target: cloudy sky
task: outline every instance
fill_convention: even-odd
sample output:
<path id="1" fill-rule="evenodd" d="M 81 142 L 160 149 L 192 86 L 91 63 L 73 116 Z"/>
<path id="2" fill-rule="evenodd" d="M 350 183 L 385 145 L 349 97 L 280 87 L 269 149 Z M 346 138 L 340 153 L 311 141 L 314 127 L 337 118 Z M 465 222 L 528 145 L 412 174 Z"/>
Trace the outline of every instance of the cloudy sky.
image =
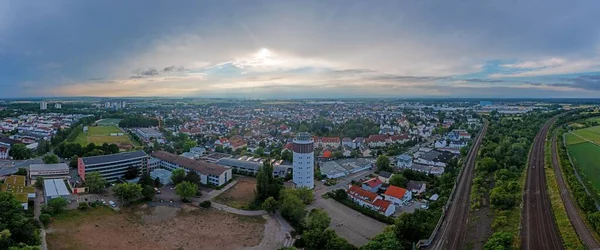
<path id="1" fill-rule="evenodd" d="M 561 1 L 473 0 L 456 1 L 440 0 L 374 1 L 254 1 L 250 0 L 228 1 L 177 0 L 173 1 L 133 0 L 129 1 L 63 0 L 34 1 L 0 0 L 0 98 L 15 97 L 72 96 L 163 96 L 264 98 L 389 97 L 600 97 L 600 2 L 596 0 Z"/>

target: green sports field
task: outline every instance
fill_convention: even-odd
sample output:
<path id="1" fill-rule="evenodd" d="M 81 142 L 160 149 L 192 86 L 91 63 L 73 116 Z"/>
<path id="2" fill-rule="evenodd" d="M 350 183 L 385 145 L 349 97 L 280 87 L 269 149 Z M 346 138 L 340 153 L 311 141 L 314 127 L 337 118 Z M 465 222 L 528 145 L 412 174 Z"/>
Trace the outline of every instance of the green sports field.
<path id="1" fill-rule="evenodd" d="M 131 140 L 127 134 L 125 134 L 118 136 L 111 136 L 111 132 L 113 134 L 123 133 L 117 126 L 113 125 L 111 126 L 88 126 L 88 133 L 81 132 L 75 140 L 74 142 L 78 143 L 84 146 L 92 142 L 97 145 L 100 145 L 104 143 L 112 144 L 112 143 L 116 144 L 120 147 L 126 147 L 127 145 L 136 146 L 137 144 Z"/>
<path id="2" fill-rule="evenodd" d="M 572 159 L 574 163 L 578 168 L 581 175 L 585 176 L 585 179 L 589 180 L 591 184 L 596 190 L 596 192 L 600 192 L 600 147 L 592 143 L 588 142 L 582 142 L 584 143 L 573 144 L 567 146 L 568 152 Z"/>

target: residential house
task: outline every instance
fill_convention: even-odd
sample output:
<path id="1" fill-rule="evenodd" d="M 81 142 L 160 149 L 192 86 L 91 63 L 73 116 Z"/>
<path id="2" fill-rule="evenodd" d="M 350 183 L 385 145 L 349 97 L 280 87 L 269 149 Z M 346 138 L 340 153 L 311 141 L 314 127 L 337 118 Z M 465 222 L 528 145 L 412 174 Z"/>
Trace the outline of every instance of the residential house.
<path id="1" fill-rule="evenodd" d="M 402 154 L 396 158 L 397 161 L 396 166 L 400 168 L 409 168 L 412 164 L 413 157 L 412 159 L 412 157 L 406 154 Z"/>
<path id="2" fill-rule="evenodd" d="M 426 190 L 426 184 L 423 182 L 410 180 L 407 185 L 407 189 L 413 193 L 416 194 L 420 194 L 425 192 Z"/>
<path id="3" fill-rule="evenodd" d="M 395 206 L 391 205 L 391 202 L 384 200 L 380 196 L 375 193 L 364 190 L 356 186 L 351 186 L 347 191 L 348 197 L 356 203 L 364 207 L 369 208 L 387 216 L 391 216 L 395 211 Z"/>
<path id="4" fill-rule="evenodd" d="M 320 146 L 322 147 L 326 147 L 337 148 L 341 146 L 339 137 L 324 137 L 320 138 Z"/>
<path id="5" fill-rule="evenodd" d="M 390 179 L 393 175 L 392 173 L 384 171 L 380 171 L 378 175 L 379 181 L 380 179 L 383 183 L 388 184 Z"/>
<path id="6" fill-rule="evenodd" d="M 454 156 L 456 155 L 449 152 L 436 150 L 432 150 L 423 154 L 422 154 L 413 161 L 416 163 L 440 167 L 445 167 L 448 162 L 453 158 L 456 157 Z"/>
<path id="7" fill-rule="evenodd" d="M 385 147 L 387 144 L 389 139 L 390 138 L 386 135 L 376 134 L 378 135 L 370 135 L 369 138 L 366 139 L 367 143 L 370 148 L 376 148 Z"/>
<path id="8" fill-rule="evenodd" d="M 354 148 L 359 148 L 363 146 L 365 139 L 362 137 L 358 137 L 353 140 Z"/>
<path id="9" fill-rule="evenodd" d="M 352 139 L 348 137 L 344 137 L 342 140 L 342 146 L 351 148 L 355 148 L 355 145 Z"/>
<path id="10" fill-rule="evenodd" d="M 400 207 L 406 205 L 408 201 L 412 199 L 412 192 L 408 190 L 403 188 L 390 185 L 385 192 L 384 195 L 385 200 L 389 201 L 393 204 Z"/>
<path id="11" fill-rule="evenodd" d="M 362 189 L 367 190 L 367 191 L 376 193 L 382 185 L 383 181 L 376 177 L 374 177 L 362 183 Z"/>

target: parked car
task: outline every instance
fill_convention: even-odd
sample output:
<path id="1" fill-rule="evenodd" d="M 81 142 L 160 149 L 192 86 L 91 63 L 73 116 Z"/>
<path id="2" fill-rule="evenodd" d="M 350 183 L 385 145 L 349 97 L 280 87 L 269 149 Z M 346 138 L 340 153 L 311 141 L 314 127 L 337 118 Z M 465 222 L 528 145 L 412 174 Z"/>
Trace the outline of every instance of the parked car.
<path id="1" fill-rule="evenodd" d="M 109 201 L 109 205 L 112 207 L 116 207 L 116 203 L 112 201 Z"/>

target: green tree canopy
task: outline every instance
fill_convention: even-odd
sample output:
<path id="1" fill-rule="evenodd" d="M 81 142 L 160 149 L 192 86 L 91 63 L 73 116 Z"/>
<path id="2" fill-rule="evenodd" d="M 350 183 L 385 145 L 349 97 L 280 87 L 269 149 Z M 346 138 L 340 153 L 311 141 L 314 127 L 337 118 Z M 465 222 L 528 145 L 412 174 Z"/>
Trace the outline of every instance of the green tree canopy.
<path id="1" fill-rule="evenodd" d="M 56 197 L 58 198 L 53 198 L 48 201 L 48 206 L 51 210 L 53 214 L 57 214 L 61 213 L 65 209 L 68 204 L 68 202 L 65 198 L 61 197 Z"/>
<path id="2" fill-rule="evenodd" d="M 185 180 L 186 173 L 184 169 L 180 168 L 172 171 L 171 179 L 174 184 L 176 185 L 180 183 Z"/>
<path id="3" fill-rule="evenodd" d="M 122 183 L 116 185 L 113 190 L 116 196 L 121 199 L 122 202 L 124 202 L 128 203 L 138 198 L 142 195 L 142 186 L 136 183 Z"/>
<path id="4" fill-rule="evenodd" d="M 393 172 L 393 170 L 391 166 L 390 165 L 390 161 L 388 157 L 384 155 L 379 155 L 376 161 L 376 166 L 379 171 L 382 171 Z"/>
<path id="5" fill-rule="evenodd" d="M 272 214 L 273 214 L 276 212 L 278 205 L 277 201 L 272 197 L 268 197 L 261 205 L 264 210 Z"/>
<path id="6" fill-rule="evenodd" d="M 404 175 L 400 173 L 396 173 L 390 178 L 389 183 L 391 185 L 397 186 L 399 187 L 406 188 L 407 184 L 408 184 L 408 180 Z"/>
<path id="7" fill-rule="evenodd" d="M 102 178 L 99 172 L 91 172 L 85 176 L 85 182 L 88 188 L 90 193 L 99 193 L 103 191 L 106 185 L 106 179 Z"/>
<path id="8" fill-rule="evenodd" d="M 22 160 L 31 158 L 33 154 L 32 154 L 31 150 L 28 149 L 25 144 L 21 143 L 16 143 L 18 144 L 14 144 L 10 149 L 9 154 L 14 160 Z"/>
<path id="9" fill-rule="evenodd" d="M 256 177 L 257 182 L 256 185 L 256 195 L 255 199 L 261 203 L 269 197 L 274 197 L 272 198 L 278 199 L 279 193 L 283 186 L 280 181 L 273 177 L 273 167 L 270 163 L 270 160 L 266 159 L 264 162 L 262 167 L 258 170 Z"/>
<path id="10" fill-rule="evenodd" d="M 183 201 L 188 201 L 188 199 L 195 196 L 198 189 L 197 185 L 187 181 L 182 181 L 182 182 L 176 185 L 175 190 L 177 195 L 180 196 Z"/>

